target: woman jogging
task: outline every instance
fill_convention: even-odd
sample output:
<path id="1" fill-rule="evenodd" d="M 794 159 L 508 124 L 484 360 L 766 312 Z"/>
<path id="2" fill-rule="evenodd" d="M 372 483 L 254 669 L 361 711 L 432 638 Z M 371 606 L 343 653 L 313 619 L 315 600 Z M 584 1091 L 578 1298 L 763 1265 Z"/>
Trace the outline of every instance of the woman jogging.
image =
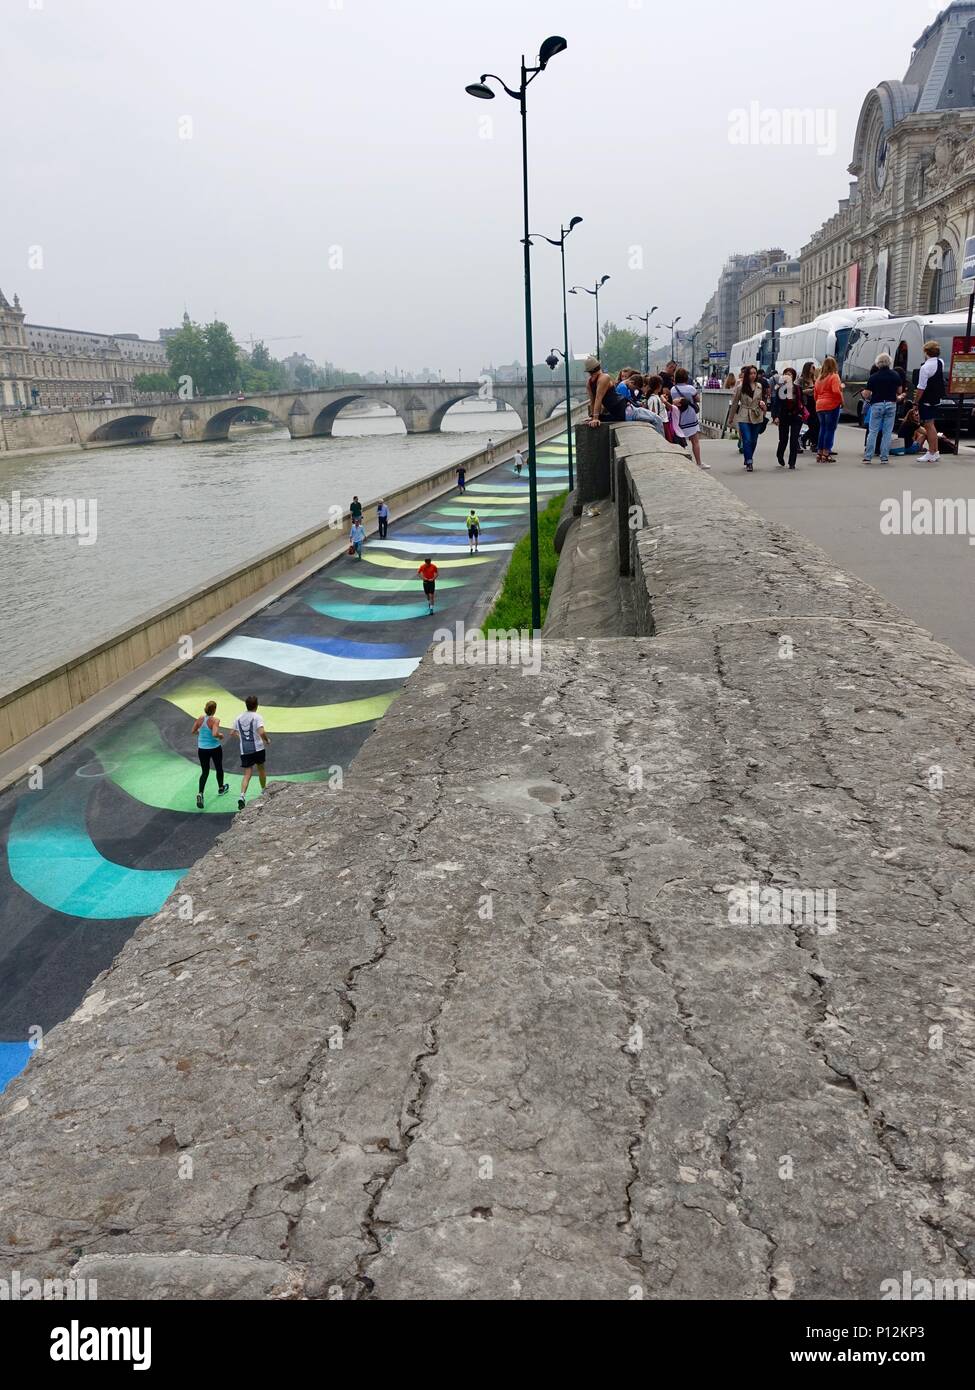
<path id="1" fill-rule="evenodd" d="M 753 461 L 758 438 L 765 423 L 766 407 L 763 390 L 759 380 L 757 366 L 751 364 L 743 368 L 741 381 L 736 388 L 729 406 L 728 422 L 736 426 L 741 440 L 744 466 L 747 472 L 753 472 Z"/>
<path id="2" fill-rule="evenodd" d="M 204 712 L 194 723 L 192 732 L 198 735 L 198 753 L 201 769 L 196 804 L 199 809 L 204 808 L 204 791 L 209 775 L 211 763 L 215 771 L 218 785 L 218 795 L 223 795 L 229 792 L 229 785 L 224 781 L 222 740 L 224 736 L 220 731 L 220 719 L 216 716 L 217 704 L 212 700 L 206 703 Z"/>
<path id="3" fill-rule="evenodd" d="M 431 557 L 425 557 L 417 572 L 423 582 L 423 589 L 428 605 L 428 614 L 434 613 L 436 579 L 439 571 L 437 565 L 433 563 Z"/>

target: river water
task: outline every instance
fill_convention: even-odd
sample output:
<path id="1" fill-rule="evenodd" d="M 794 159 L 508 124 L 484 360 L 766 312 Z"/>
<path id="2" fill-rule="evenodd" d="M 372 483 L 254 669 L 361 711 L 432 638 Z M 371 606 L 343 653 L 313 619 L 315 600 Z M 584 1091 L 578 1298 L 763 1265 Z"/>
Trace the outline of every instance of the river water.
<path id="1" fill-rule="evenodd" d="M 521 427 L 517 413 L 459 404 L 445 417 L 441 434 L 406 435 L 401 421 L 387 408 L 372 407 L 370 413 L 337 419 L 333 437 L 292 441 L 285 428 L 237 428 L 226 442 L 127 445 L 94 450 L 0 458 L 0 498 L 76 498 L 97 500 L 97 540 L 82 546 L 75 536 L 0 535 L 0 692 L 97 643 L 146 612 L 326 520 L 331 506 L 347 507 L 354 493 L 365 501 L 413 481 Z"/>

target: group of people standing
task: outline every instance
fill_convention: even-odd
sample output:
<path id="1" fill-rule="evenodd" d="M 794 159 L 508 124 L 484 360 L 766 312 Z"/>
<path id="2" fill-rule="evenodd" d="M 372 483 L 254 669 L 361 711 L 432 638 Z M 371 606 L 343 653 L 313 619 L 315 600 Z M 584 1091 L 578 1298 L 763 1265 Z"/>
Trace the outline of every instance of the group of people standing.
<path id="1" fill-rule="evenodd" d="M 689 372 L 671 360 L 660 374 L 642 374 L 634 368 L 622 367 L 615 381 L 603 369 L 597 357 L 591 355 L 585 362 L 589 400 L 589 424 L 594 427 L 604 423 L 640 421 L 650 424 L 668 441 L 690 448 L 697 466 L 704 469 L 710 468 L 702 459 L 700 445 L 699 387 L 690 379 Z"/>
<path id="2" fill-rule="evenodd" d="M 770 420 L 778 428 L 777 464 L 794 470 L 800 450 L 816 451 L 816 462 L 825 463 L 835 459 L 834 443 L 843 405 L 843 385 L 835 357 L 827 356 L 819 368 L 810 360 L 798 375 L 791 366 L 769 378 L 753 363 L 744 367 L 738 378 L 729 375 L 724 387 L 733 391 L 725 426 L 736 428 L 745 470 L 752 473 L 757 442 Z M 935 420 L 936 408 L 947 392 L 939 343 L 930 340 L 924 347 L 925 358 L 912 399 L 905 368 L 895 366 L 889 353 L 879 354 L 863 392 L 863 422 L 867 433 L 863 463 L 871 464 L 878 448 L 882 465 L 888 463 L 895 428 L 904 442 L 901 452 L 914 453 L 927 446 L 919 461 L 937 463 L 940 459 L 940 443 Z"/>

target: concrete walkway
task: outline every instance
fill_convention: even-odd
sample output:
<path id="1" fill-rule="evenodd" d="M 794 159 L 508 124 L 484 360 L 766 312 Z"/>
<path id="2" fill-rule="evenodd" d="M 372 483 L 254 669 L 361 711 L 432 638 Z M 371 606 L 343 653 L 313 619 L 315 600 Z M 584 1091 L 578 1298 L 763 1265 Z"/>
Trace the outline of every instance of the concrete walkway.
<path id="1" fill-rule="evenodd" d="M 0 1271 L 97 1277 L 100 1297 L 455 1299 L 878 1299 L 888 1278 L 975 1279 L 975 1046 L 973 670 L 803 539 L 752 514 L 723 487 L 635 428 L 625 435 L 633 492 L 649 523 L 635 538 L 656 636 L 546 642 L 540 669 L 424 662 L 357 758 L 340 794 L 319 782 L 279 786 L 247 812 L 180 885 L 181 893 L 147 923 L 0 1103 L 7 1176 L 0 1192 Z M 811 897 L 795 919 L 780 904 L 793 889 Z M 740 894 L 765 893 L 754 919 Z"/>
<path id="2" fill-rule="evenodd" d="M 892 602 L 966 658 L 975 663 L 975 552 L 966 535 L 883 535 L 880 528 L 882 500 L 910 493 L 913 498 L 970 499 L 975 526 L 975 451 L 964 442 L 960 456 L 943 455 L 939 466 L 922 465 L 913 457 L 893 457 L 888 465 L 863 466 L 864 431 L 846 424 L 837 431 L 837 462 L 824 465 L 801 453 L 795 473 L 779 468 L 775 459 L 777 433 L 770 427 L 759 441 L 754 474 L 746 475 L 734 441 L 703 441 L 704 455 L 718 478 L 751 507 L 770 520 L 786 524 L 827 551 L 840 567 L 874 585 Z"/>
<path id="3" fill-rule="evenodd" d="M 74 1011 L 96 975 L 110 964 L 141 919 L 156 912 L 195 862 L 209 850 L 232 821 L 241 784 L 237 744 L 227 737 L 224 756 L 231 792 L 220 799 L 212 772 L 202 814 L 195 805 L 199 768 L 191 725 L 208 698 L 215 698 L 223 727 L 228 730 L 249 692 L 258 694 L 272 740 L 267 769 L 273 781 L 340 783 L 344 770 L 415 668 L 437 625 L 480 617 L 500 582 L 512 547 L 527 525 L 527 480 L 504 463 L 471 481 L 467 496 L 442 496 L 393 524 L 388 542 L 368 539 L 363 561 L 344 554 L 235 628 L 214 646 L 107 719 L 44 765 L 42 787 L 22 784 L 0 796 L 0 1088 L 29 1061 L 32 1040 Z M 550 440 L 539 448 L 541 496 L 564 488 L 565 446 Z M 415 568 L 428 551 L 441 567 L 436 618 L 429 617 Z M 472 504 L 481 511 L 483 553 L 471 557 L 463 517 Z M 254 777 L 247 800 L 260 794 Z"/>

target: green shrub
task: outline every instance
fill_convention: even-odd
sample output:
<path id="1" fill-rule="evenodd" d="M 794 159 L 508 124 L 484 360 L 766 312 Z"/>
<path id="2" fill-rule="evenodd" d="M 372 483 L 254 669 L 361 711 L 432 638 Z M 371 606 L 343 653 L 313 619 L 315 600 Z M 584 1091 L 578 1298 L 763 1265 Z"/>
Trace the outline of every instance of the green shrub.
<path id="1" fill-rule="evenodd" d="M 526 534 L 514 547 L 501 592 L 494 606 L 483 624 L 484 629 L 531 629 L 530 537 Z M 552 498 L 538 516 L 541 617 L 544 623 L 559 557 L 554 550 L 554 537 L 565 501 L 568 494 L 564 492 Z"/>

